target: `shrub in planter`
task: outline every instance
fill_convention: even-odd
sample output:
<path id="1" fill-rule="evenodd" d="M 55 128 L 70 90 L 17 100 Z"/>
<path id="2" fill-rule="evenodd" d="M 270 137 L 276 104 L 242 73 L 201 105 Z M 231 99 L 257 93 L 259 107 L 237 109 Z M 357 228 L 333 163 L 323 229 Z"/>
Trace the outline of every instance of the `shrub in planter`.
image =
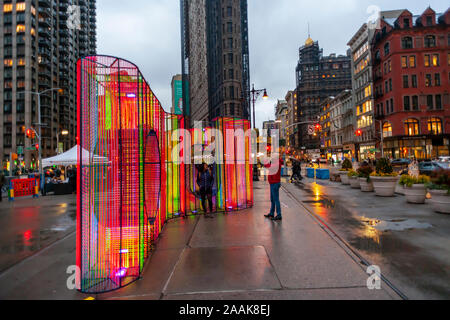
<path id="1" fill-rule="evenodd" d="M 432 198 L 430 201 L 433 207 L 434 211 L 441 213 L 450 213 L 450 170 L 441 170 L 432 174 L 431 182 L 426 185 L 430 193 Z"/>
<path id="2" fill-rule="evenodd" d="M 399 184 L 402 185 L 405 191 L 405 195 L 408 203 L 421 204 L 425 203 L 427 191 L 425 185 L 430 182 L 430 178 L 426 176 L 422 176 L 416 177 L 418 178 L 408 175 L 403 175 L 400 179 Z"/>
<path id="3" fill-rule="evenodd" d="M 350 185 L 349 176 L 348 178 L 348 173 L 353 167 L 352 163 L 349 159 L 345 159 L 342 164 L 342 168 L 340 170 L 340 175 L 341 181 L 343 185 Z"/>
<path id="4" fill-rule="evenodd" d="M 361 189 L 362 192 L 373 192 L 374 190 L 373 183 L 370 177 L 373 171 L 372 167 L 368 165 L 361 167 L 357 170 Z"/>
<path id="5" fill-rule="evenodd" d="M 359 177 L 357 172 L 353 170 L 350 170 L 347 175 L 348 177 L 350 182 L 351 188 L 355 189 L 359 189 L 360 188 Z"/>
<path id="6" fill-rule="evenodd" d="M 398 174 L 394 172 L 392 165 L 388 159 L 382 158 L 377 162 L 376 171 L 370 175 L 370 178 L 373 182 L 374 188 L 377 196 L 384 197 L 390 197 L 394 196 L 395 192 L 395 188 L 398 180 Z"/>

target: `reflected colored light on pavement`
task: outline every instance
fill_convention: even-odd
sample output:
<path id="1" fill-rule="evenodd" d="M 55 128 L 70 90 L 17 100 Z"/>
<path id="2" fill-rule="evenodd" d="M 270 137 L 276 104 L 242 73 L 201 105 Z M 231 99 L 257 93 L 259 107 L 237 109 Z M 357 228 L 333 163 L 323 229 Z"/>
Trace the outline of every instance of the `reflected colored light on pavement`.
<path id="1" fill-rule="evenodd" d="M 364 224 L 364 228 L 362 231 L 362 236 L 367 239 L 370 239 L 375 243 L 379 245 L 380 243 L 380 232 L 373 227 L 377 226 L 380 222 L 380 220 L 376 219 L 372 219 L 363 217 L 361 218 Z"/>

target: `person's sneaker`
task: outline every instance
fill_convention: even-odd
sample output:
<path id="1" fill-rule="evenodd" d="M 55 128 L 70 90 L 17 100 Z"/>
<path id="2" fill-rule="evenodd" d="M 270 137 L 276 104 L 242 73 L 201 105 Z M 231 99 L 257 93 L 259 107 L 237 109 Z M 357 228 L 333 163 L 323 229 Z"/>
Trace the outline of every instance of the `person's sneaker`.
<path id="1" fill-rule="evenodd" d="M 282 217 L 278 216 L 277 217 L 273 217 L 272 220 L 273 221 L 282 221 Z"/>
<path id="2" fill-rule="evenodd" d="M 269 218 L 273 219 L 274 217 L 274 215 L 268 214 L 264 216 L 266 217 L 264 218 Z"/>

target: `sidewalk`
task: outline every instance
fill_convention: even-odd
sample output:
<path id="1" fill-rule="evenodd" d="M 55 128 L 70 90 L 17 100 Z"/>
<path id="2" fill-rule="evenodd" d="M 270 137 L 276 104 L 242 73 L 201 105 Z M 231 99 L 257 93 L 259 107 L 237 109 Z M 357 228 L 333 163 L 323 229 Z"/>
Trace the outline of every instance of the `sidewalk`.
<path id="1" fill-rule="evenodd" d="M 268 183 L 260 182 L 255 184 L 255 208 L 226 215 L 219 214 L 216 218 L 193 217 L 170 221 L 165 227 L 155 251 L 146 266 L 141 280 L 123 289 L 93 297 L 100 299 L 218 299 L 244 300 L 261 299 L 267 300 L 286 299 L 399 299 L 392 291 L 383 285 L 382 290 L 368 290 L 366 285 L 368 277 L 363 267 L 306 213 L 305 209 L 282 190 L 283 222 L 275 223 L 264 218 L 270 207 Z M 75 236 L 69 236 L 44 252 L 25 261 L 6 274 L 0 275 L 0 299 L 10 298 L 43 299 L 79 299 L 88 297 L 66 289 L 65 270 L 75 259 Z"/>

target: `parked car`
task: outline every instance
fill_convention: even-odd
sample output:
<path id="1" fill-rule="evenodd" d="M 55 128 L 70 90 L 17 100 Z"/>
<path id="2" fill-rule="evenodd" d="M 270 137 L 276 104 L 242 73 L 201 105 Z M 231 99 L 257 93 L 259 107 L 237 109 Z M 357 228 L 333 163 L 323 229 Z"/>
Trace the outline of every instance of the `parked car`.
<path id="1" fill-rule="evenodd" d="M 443 162 L 448 163 L 450 162 L 450 156 L 442 156 L 440 157 L 439 158 L 439 162 Z"/>
<path id="2" fill-rule="evenodd" d="M 420 174 L 426 175 L 430 175 L 435 171 L 441 170 L 444 169 L 449 169 L 448 163 L 429 161 L 425 162 L 422 162 L 419 164 L 419 168 Z"/>
<path id="3" fill-rule="evenodd" d="M 401 159 L 396 159 L 391 162 L 392 165 L 395 166 L 409 166 L 407 165 L 411 164 L 412 160 L 403 158 Z"/>

